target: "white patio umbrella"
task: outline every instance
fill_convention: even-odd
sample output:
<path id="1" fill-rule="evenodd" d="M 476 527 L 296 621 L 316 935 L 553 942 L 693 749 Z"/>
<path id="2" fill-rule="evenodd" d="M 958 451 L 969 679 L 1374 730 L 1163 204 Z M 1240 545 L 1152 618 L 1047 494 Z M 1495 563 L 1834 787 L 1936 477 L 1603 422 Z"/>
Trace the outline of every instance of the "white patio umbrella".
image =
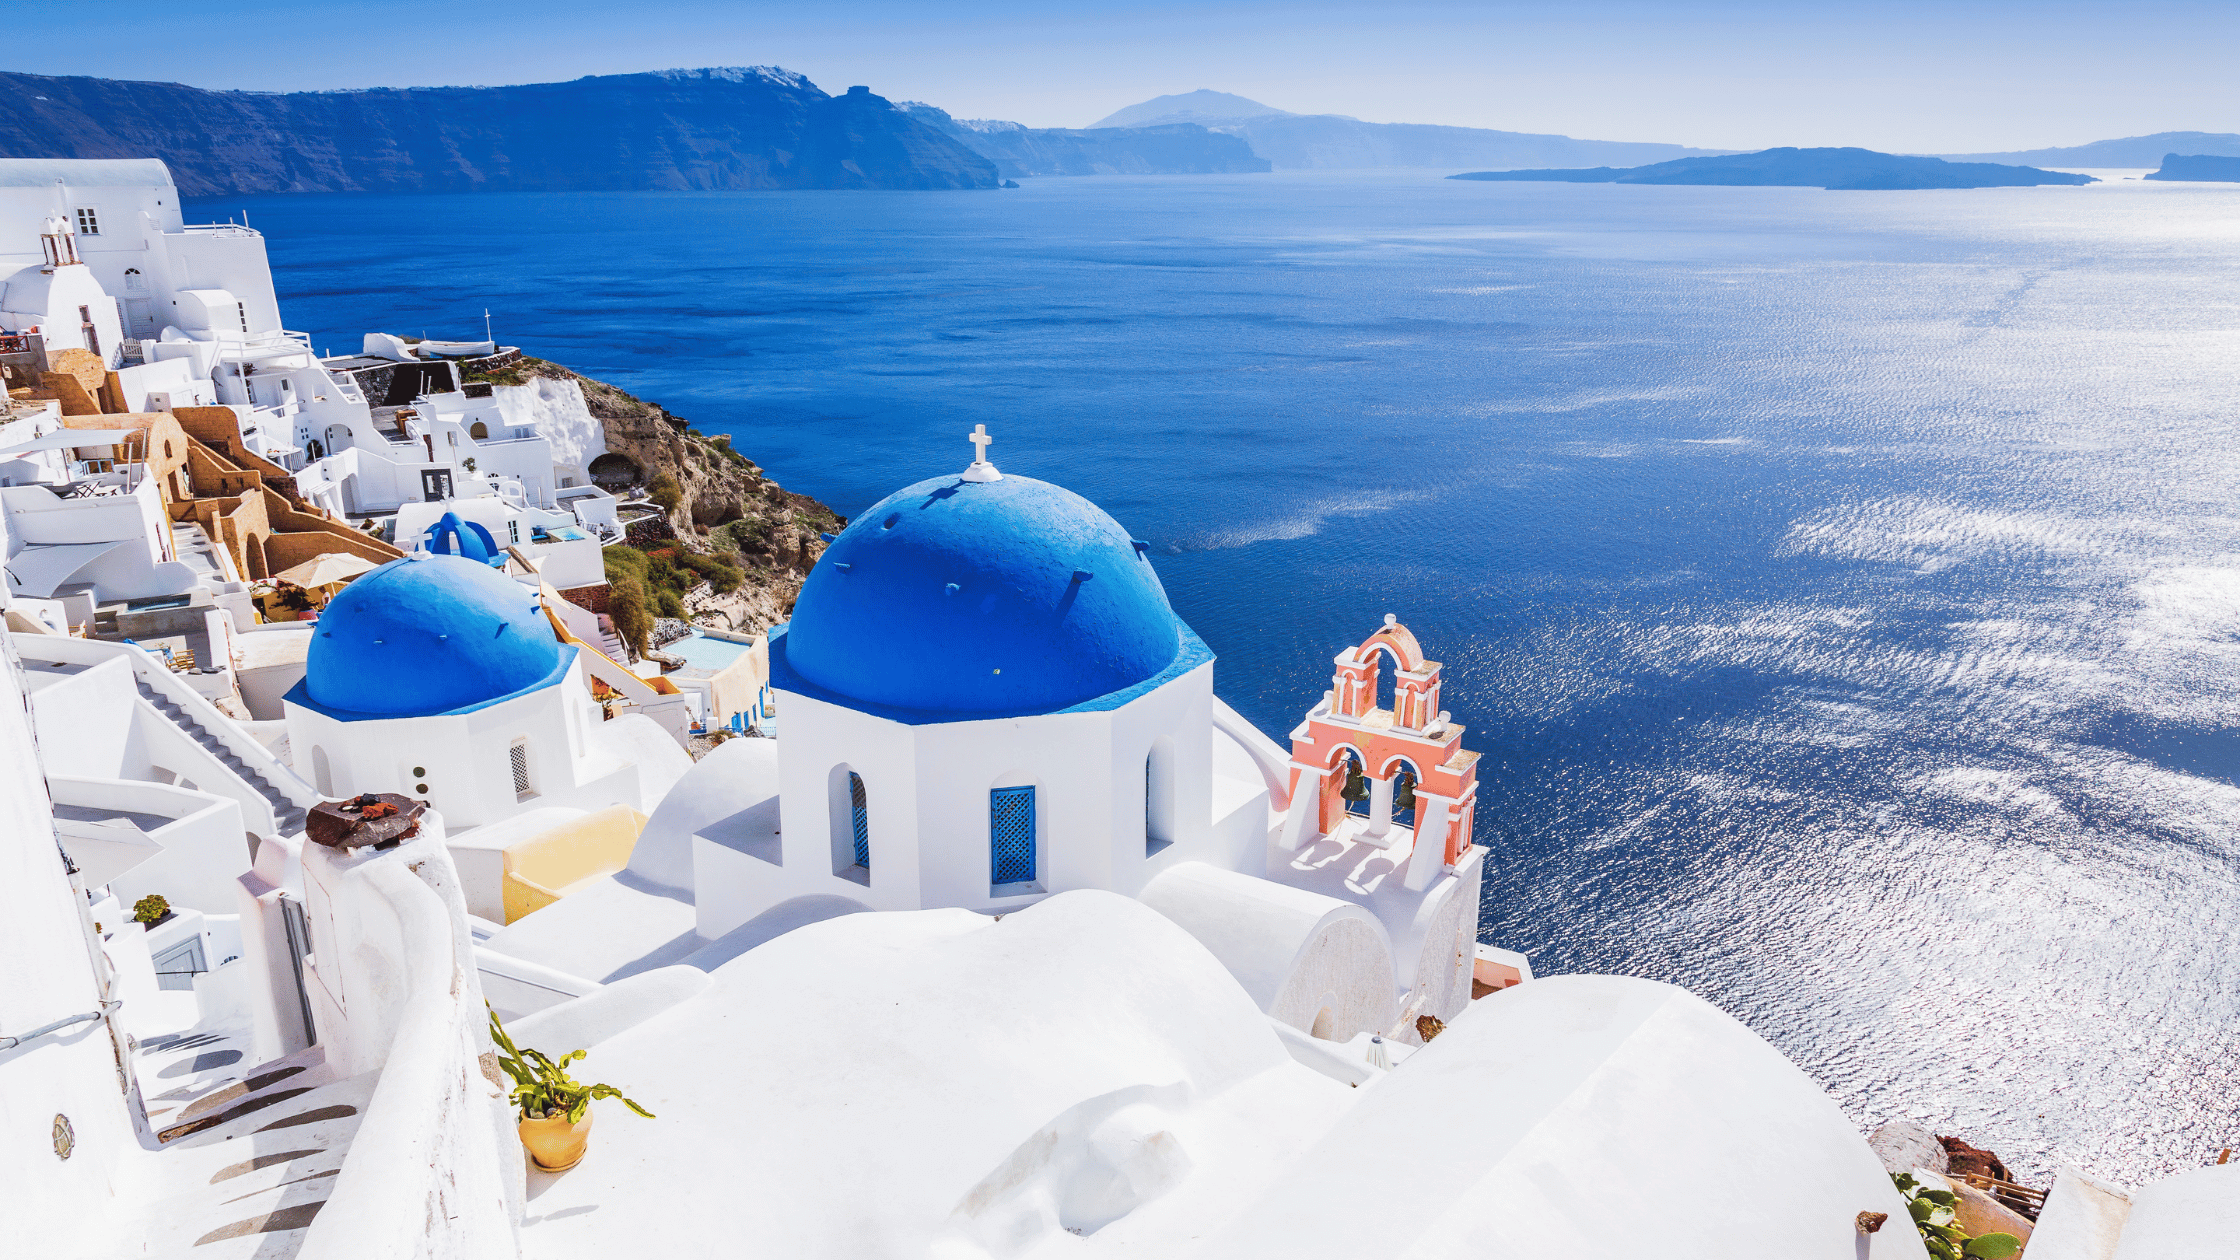
<path id="1" fill-rule="evenodd" d="M 338 583 L 378 568 L 378 564 L 349 553 L 324 553 L 273 576 L 275 581 L 288 583 L 306 589 L 313 589 Z"/>

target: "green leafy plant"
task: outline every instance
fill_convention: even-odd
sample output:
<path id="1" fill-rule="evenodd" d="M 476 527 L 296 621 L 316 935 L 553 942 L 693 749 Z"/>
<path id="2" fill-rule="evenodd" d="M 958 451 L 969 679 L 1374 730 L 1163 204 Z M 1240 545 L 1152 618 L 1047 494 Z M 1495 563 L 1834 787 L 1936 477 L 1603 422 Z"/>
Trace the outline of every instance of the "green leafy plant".
<path id="1" fill-rule="evenodd" d="M 152 925 L 164 919 L 170 912 L 170 907 L 166 898 L 159 894 L 150 893 L 140 898 L 134 903 L 132 920 L 143 925 Z"/>
<path id="2" fill-rule="evenodd" d="M 1908 1174 L 1892 1174 L 1893 1183 L 1906 1199 L 1908 1212 L 1931 1256 L 1941 1260 L 2007 1260 L 2020 1254 L 2023 1244 L 2013 1234 L 1991 1233 L 1971 1238 L 1956 1224 L 1957 1196 L 1950 1191 L 1927 1189 Z"/>
<path id="3" fill-rule="evenodd" d="M 564 1114 L 571 1124 L 580 1122 L 594 1099 L 611 1098 L 623 1102 L 630 1110 L 647 1119 L 655 1116 L 612 1086 L 602 1083 L 586 1085 L 574 1080 L 566 1070 L 568 1065 L 586 1058 L 588 1051 L 579 1049 L 555 1061 L 536 1049 L 523 1050 L 516 1047 L 493 1009 L 490 1014 L 491 1036 L 501 1050 L 499 1066 L 516 1082 L 510 1096 L 526 1119 L 549 1118 Z"/>

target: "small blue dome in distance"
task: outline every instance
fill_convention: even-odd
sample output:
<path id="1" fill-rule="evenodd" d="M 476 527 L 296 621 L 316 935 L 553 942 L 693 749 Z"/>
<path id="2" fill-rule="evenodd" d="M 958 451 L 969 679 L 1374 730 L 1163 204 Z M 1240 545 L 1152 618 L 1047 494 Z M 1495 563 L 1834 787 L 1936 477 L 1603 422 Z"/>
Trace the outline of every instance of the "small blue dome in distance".
<path id="1" fill-rule="evenodd" d="M 379 717 L 426 716 L 470 708 L 523 691 L 554 677 L 568 659 L 531 590 L 487 565 L 456 556 L 424 555 L 390 562 L 347 585 L 322 611 L 309 649 L 302 689 L 321 708 Z"/>
<path id="2" fill-rule="evenodd" d="M 817 687 L 870 704 L 923 711 L 973 713 L 1055 711 L 1145 682 L 1176 661 L 1184 632 L 1148 559 L 1113 518 L 1080 495 L 1039 480 L 1005 473 L 1001 480 L 977 482 L 951 475 L 924 480 L 888 496 L 834 539 L 805 582 L 785 636 L 785 660 L 792 670 Z"/>

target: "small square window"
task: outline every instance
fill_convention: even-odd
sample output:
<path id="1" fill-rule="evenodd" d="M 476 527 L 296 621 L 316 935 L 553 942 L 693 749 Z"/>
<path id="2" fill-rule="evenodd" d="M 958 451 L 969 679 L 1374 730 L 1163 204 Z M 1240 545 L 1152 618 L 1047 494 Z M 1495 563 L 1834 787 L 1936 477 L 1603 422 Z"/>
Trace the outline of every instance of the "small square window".
<path id="1" fill-rule="evenodd" d="M 79 207 L 75 209 L 76 227 L 77 234 L 91 236 L 100 234 L 100 230 L 97 210 L 92 207 Z"/>

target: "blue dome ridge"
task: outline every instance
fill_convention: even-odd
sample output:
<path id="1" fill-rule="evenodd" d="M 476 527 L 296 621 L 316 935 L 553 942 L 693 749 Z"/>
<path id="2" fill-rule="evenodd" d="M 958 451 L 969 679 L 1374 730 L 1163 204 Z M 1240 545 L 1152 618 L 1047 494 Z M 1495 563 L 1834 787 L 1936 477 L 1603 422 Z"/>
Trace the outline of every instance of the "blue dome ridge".
<path id="1" fill-rule="evenodd" d="M 487 565 L 454 555 L 422 555 L 390 562 L 349 583 L 320 615 L 308 652 L 305 677 L 287 697 L 336 716 L 388 718 L 437 715 L 475 708 L 556 681 L 574 656 L 558 640 L 533 591 Z"/>
<path id="2" fill-rule="evenodd" d="M 1031 478 L 1006 473 L 999 481 L 975 482 L 952 475 L 927 479 L 897 491 L 864 513 L 835 538 L 803 584 L 786 635 L 786 665 L 818 689 L 874 706 L 948 713 L 1052 712 L 1141 684 L 1175 663 L 1187 637 L 1147 556 L 1112 517 L 1073 491 Z"/>

